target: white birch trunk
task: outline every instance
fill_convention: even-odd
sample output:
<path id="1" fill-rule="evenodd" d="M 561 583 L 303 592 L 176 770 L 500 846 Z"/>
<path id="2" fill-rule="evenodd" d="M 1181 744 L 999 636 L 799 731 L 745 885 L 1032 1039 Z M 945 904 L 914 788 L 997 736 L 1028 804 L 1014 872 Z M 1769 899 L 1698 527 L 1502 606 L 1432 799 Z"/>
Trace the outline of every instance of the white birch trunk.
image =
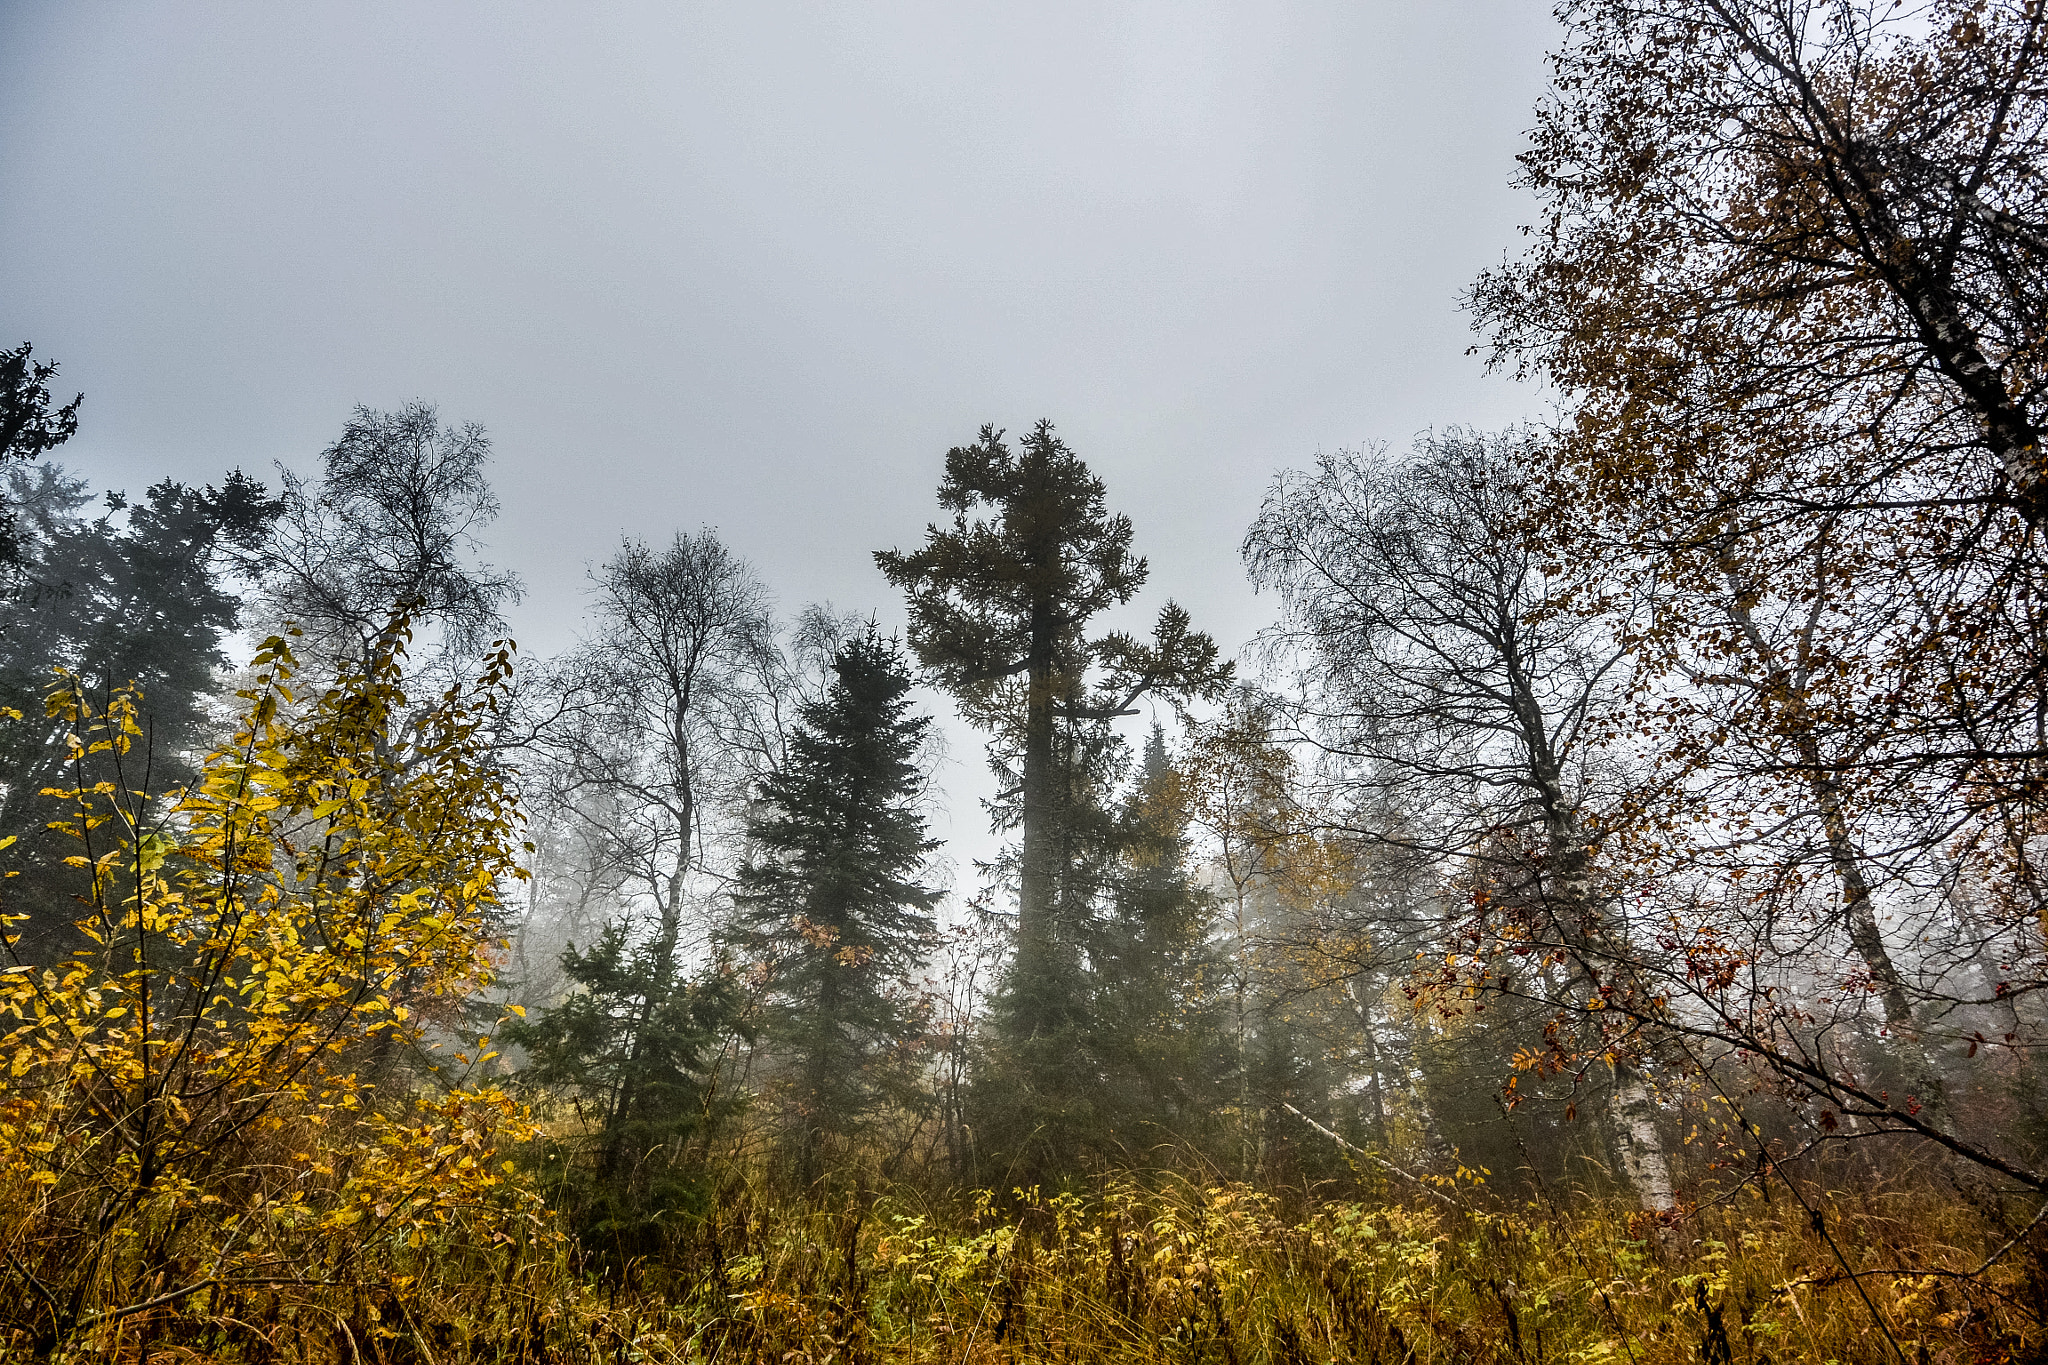
<path id="1" fill-rule="evenodd" d="M 1623 1174 L 1638 1195 L 1644 1210 L 1665 1214 L 1676 1209 L 1675 1189 L 1661 1133 L 1657 1124 L 1657 1104 L 1648 1083 L 1631 1069 L 1618 1067 L 1610 1110 L 1614 1123 L 1614 1138 Z"/>

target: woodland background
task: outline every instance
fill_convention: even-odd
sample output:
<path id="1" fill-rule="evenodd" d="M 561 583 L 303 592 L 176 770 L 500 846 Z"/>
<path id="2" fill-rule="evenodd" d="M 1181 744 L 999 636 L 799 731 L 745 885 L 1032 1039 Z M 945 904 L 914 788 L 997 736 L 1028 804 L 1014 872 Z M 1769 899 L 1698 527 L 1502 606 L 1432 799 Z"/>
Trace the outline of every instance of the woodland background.
<path id="1" fill-rule="evenodd" d="M 793 609 L 711 530 L 625 542 L 592 573 L 578 647 L 530 659 L 501 637 L 522 584 L 488 562 L 490 438 L 426 405 L 354 412 L 312 472 L 97 497 L 60 451 L 91 409 L 27 343 L 0 355 L 8 597 L 0 650 L 0 830 L 5 846 L 0 1332 L 34 1358 L 347 1359 L 2037 1359 L 2048 1286 L 2042 831 L 2048 692 L 2043 670 L 2048 119 L 2038 4 L 1572 2 L 1519 174 L 1542 208 L 1518 254 L 1474 281 L 1465 303 L 1489 360 L 1561 396 L 1554 423 L 1490 432 L 1455 425 L 1278 474 L 1235 548 L 1275 620 L 1236 661 L 1151 581 L 1135 520 L 1051 423 L 982 429 L 936 459 L 934 520 L 920 543 L 873 548 L 909 613 L 903 638 L 826 605 Z M 934 703 L 985 734 L 1000 855 L 951 876 L 931 833 Z"/>

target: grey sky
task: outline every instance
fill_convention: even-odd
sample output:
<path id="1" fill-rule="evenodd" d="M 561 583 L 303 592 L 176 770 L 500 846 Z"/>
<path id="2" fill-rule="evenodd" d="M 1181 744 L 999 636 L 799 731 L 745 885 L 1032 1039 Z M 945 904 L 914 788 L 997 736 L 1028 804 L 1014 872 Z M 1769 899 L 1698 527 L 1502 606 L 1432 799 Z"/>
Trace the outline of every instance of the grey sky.
<path id="1" fill-rule="evenodd" d="M 1238 569 L 1237 541 L 1274 469 L 1328 450 L 1458 421 L 1494 425 L 1542 413 L 1538 395 L 1482 376 L 1456 296 L 1477 270 L 1515 248 L 1531 205 L 1507 185 L 1553 30 L 1535 0 L 1327 4 L 457 4 L 30 4 L 0 3 L 0 345 L 30 339 L 87 398 L 80 435 L 59 458 L 108 487 L 312 462 L 357 402 L 388 408 L 418 396 L 492 431 L 504 511 L 492 548 L 530 587 L 515 624 L 528 649 L 560 648 L 580 617 L 584 567 L 633 535 L 709 524 L 757 564 L 788 607 L 813 599 L 901 616 L 868 551 L 915 542 L 931 515 L 942 453 L 990 419 L 1016 430 L 1045 414 L 1104 477 L 1154 567 L 1145 613 L 1170 594 L 1231 647 L 1264 617 Z M 976 826 L 974 751 L 961 744 L 955 823 Z"/>

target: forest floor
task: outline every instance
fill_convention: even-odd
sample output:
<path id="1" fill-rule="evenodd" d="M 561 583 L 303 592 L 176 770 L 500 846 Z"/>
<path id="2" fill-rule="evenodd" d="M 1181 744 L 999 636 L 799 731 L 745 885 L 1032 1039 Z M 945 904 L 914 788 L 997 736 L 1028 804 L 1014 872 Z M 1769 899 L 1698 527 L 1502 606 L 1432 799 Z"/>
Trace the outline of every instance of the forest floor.
<path id="1" fill-rule="evenodd" d="M 942 1211 L 893 1198 L 791 1208 L 742 1193 L 725 1199 L 676 1258 L 635 1266 L 635 1294 L 588 1288 L 547 1333 L 550 1358 L 577 1360 L 840 1362 L 1155 1361 L 1295 1365 L 1335 1361 L 1655 1362 L 2019 1361 L 2044 1359 L 2048 1258 L 2026 1238 L 1980 1270 L 2019 1227 L 1957 1198 L 1866 1190 L 1832 1197 L 1778 1185 L 1770 1198 L 1752 1187 L 1665 1220 L 1594 1200 L 1506 1207 L 1459 1188 L 1412 1204 L 1288 1201 L 1235 1185 L 1113 1181 L 1084 1194 L 1036 1195 Z"/>
<path id="2" fill-rule="evenodd" d="M 905 1191 L 780 1199 L 737 1175 L 656 1254 L 606 1262 L 593 1244 L 579 1249 L 537 1201 L 491 1239 L 413 1234 L 392 1244 L 375 1274 L 336 1272 L 349 1262 L 367 1269 L 373 1246 L 330 1245 L 331 1263 L 159 1297 L 132 1314 L 107 1315 L 54 1353 L 62 1361 L 397 1365 L 760 1362 L 764 1365 L 1018 1365 L 1022 1362 L 1323 1365 L 1327 1362 L 1675 1365 L 1785 1365 L 1789 1362 L 1985 1363 L 2048 1361 L 2048 1231 L 2031 1204 L 2003 1206 L 1960 1185 L 1889 1190 L 1877 1179 L 1818 1187 L 1748 1183 L 1662 1218 L 1592 1196 L 1513 1202 L 1496 1187 L 1452 1180 L 1374 1197 L 1330 1199 L 1157 1175 L 1103 1179 L 1078 1192 L 932 1197 Z"/>

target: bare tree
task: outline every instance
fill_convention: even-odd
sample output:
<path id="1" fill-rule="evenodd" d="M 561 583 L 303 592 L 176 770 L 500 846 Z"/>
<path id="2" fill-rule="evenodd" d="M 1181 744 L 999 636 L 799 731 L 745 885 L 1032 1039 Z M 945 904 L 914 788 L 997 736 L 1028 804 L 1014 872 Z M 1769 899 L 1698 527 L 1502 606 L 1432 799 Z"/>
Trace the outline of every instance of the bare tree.
<path id="1" fill-rule="evenodd" d="M 528 1050 L 534 1075 L 563 1092 L 591 1122 L 590 1185 L 576 1197 L 578 1215 L 611 1225 L 621 1247 L 665 1236 L 668 1203 L 689 1187 L 722 1115 L 733 1110 L 753 1005 L 740 976 L 714 950 L 712 912 L 735 865 L 750 780 L 775 755 L 778 709 L 787 710 L 792 677 L 776 637 L 769 595 L 751 567 L 708 530 L 657 548 L 631 538 L 593 574 L 595 619 L 588 639 L 535 690 L 530 784 L 549 819 L 543 850 L 561 860 L 555 917 L 581 917 L 586 938 L 577 944 L 556 925 L 533 925 L 535 940 L 562 937 L 561 973 L 576 984 L 507 1036 Z"/>
<path id="2" fill-rule="evenodd" d="M 1592 730 L 1623 676 L 1621 645 L 1606 624 L 1561 610 L 1572 583 L 1550 571 L 1520 533 L 1527 514 L 1522 471 L 1541 458 L 1535 433 L 1488 435 L 1455 430 L 1423 438 L 1412 460 L 1397 461 L 1382 451 L 1325 457 L 1310 476 L 1284 476 L 1269 495 L 1244 544 L 1254 583 L 1281 592 L 1285 619 L 1264 637 L 1269 660 L 1298 662 L 1294 692 L 1303 736 L 1323 755 L 1333 799 L 1373 818 L 1348 822 L 1348 832 L 1370 845 L 1402 851 L 1442 879 L 1476 863 L 1498 899 L 1535 914 L 1565 942 L 1578 946 L 1588 975 L 1624 934 L 1604 900 L 1593 865 L 1602 798 Z M 1652 1094 L 1640 1069 L 1620 1061 L 1609 1107 L 1622 1164 L 1647 1207 L 1669 1208 L 1675 1197 Z"/>
<path id="3" fill-rule="evenodd" d="M 2048 20 L 2031 0 L 1568 0 L 1557 8 L 1566 32 L 1522 167 L 1544 207 L 1525 254 L 1480 278 L 1470 299 L 1495 361 L 1553 382 L 1573 407 L 1551 474 L 1549 542 L 1558 556 L 1643 555 L 1680 601 L 1726 596 L 1730 560 L 1766 594 L 1812 591 L 1819 561 L 1830 613 L 1855 602 L 1857 650 L 1838 652 L 1808 691 L 1822 719 L 1831 705 L 1854 710 L 1860 735 L 1833 753 L 1826 777 L 1867 793 L 1894 784 L 1889 803 L 1928 802 L 1986 832 L 2036 827 L 2048 744 L 2048 568 L 2041 531 L 2048 522 L 2048 369 L 2043 369 L 2048 268 Z M 2040 878 L 2024 837 L 2001 852 L 2025 886 Z M 1779 763 L 1789 784 L 1809 760 L 1788 748 Z"/>
<path id="4" fill-rule="evenodd" d="M 710 532 L 679 533 L 664 550 L 631 539 L 593 576 L 596 596 L 594 632 L 562 670 L 563 716 L 543 741 L 555 761 L 558 789 L 568 808 L 601 826 L 596 831 L 629 896 L 653 909 L 653 957 L 665 977 L 676 970 L 694 876 L 718 871 L 711 851 L 743 804 L 750 779 L 775 759 L 776 717 L 788 707 L 788 671 L 776 638 L 770 596 L 751 567 Z"/>
<path id="5" fill-rule="evenodd" d="M 2028 1001 L 2041 981 L 2039 931 L 1996 898 L 2025 894 L 1938 805 L 1900 799 L 1913 788 L 1859 783 L 1858 749 L 1884 730 L 1869 708 L 1898 689 L 1833 685 L 1867 667 L 1873 618 L 1835 578 L 1826 554 L 1808 560 L 1803 580 L 1786 567 L 1826 542 L 1796 541 L 1767 564 L 1723 550 L 1720 584 L 1657 578 L 1655 560 L 1589 559 L 1568 575 L 1526 531 L 1545 505 L 1528 500 L 1522 473 L 1543 468 L 1541 443 L 1455 436 L 1428 440 L 1414 462 L 1343 456 L 1275 489 L 1247 544 L 1256 579 L 1282 590 L 1288 612 L 1268 648 L 1305 662 L 1297 688 L 1304 733 L 1322 750 L 1335 797 L 1355 803 L 1346 825 L 1370 845 L 1402 852 L 1464 901 L 1454 932 L 1439 935 L 1437 984 L 1539 1002 L 1556 1023 L 1525 1055 L 1525 1070 L 1570 1074 L 1601 1055 L 1617 1062 L 1609 1109 L 1619 1162 L 1650 1207 L 1670 1207 L 1673 1191 L 1650 1076 L 1686 1073 L 1711 1086 L 1759 1082 L 1789 1103 L 1816 1141 L 1898 1134 L 1931 1144 L 2023 1188 L 2042 1189 L 2041 1144 L 2004 1110 L 1958 1114 L 1944 1099 L 1943 1075 L 1982 1050 L 1998 1052 L 1984 1078 L 2026 1069 L 2039 1035 Z M 1637 581 L 1625 604 L 1613 584 L 1627 574 Z M 1884 933 L 1887 913 L 1911 932 Z"/>
<path id="6" fill-rule="evenodd" d="M 1810 538 L 1774 547 L 1752 537 L 1730 536 L 1716 546 L 1720 581 L 1660 571 L 1661 557 L 1638 557 L 1632 564 L 1650 627 L 1633 635 L 1633 702 L 1616 720 L 1649 767 L 1628 817 L 1658 847 L 1647 859 L 1675 872 L 1699 863 L 1720 880 L 1747 878 L 1746 901 L 1768 893 L 1790 908 L 1813 927 L 1796 949 L 1812 969 L 1839 963 L 1838 981 L 1863 983 L 1846 995 L 1874 998 L 1891 1053 L 1906 1066 L 1907 1089 L 1924 1105 L 1939 1106 L 1945 1088 L 1923 1032 L 1941 1010 L 1939 972 L 1918 980 L 1884 928 L 1954 879 L 1957 817 L 1926 784 L 1873 772 L 1871 752 L 1885 744 L 1911 680 L 1883 670 L 1885 635 L 1912 603 L 1869 602 L 1837 573 L 1843 556 L 1839 519 L 1829 519 Z M 1910 939 L 1927 944 L 1932 927 L 1921 916 Z"/>
<path id="7" fill-rule="evenodd" d="M 2026 0 L 1566 0 L 1557 9 L 1567 33 L 1522 166 L 1547 207 L 1526 258 L 1481 277 L 1473 301 L 1500 359 L 1538 368 L 1581 399 L 1580 433 L 1616 458 L 1616 476 L 1662 477 L 1707 495 L 1773 496 L 1784 511 L 1962 501 L 2014 510 L 2030 525 L 2048 518 L 2041 435 L 2048 408 L 2041 291 L 2048 280 L 2048 96 L 2048 34 L 2040 8 Z"/>
<path id="8" fill-rule="evenodd" d="M 2048 280 L 2048 19 L 2026 0 L 1563 0 L 1565 34 L 1522 166 L 1544 207 L 1525 253 L 1479 279 L 1470 301 L 1495 361 L 1554 383 L 1572 408 L 1552 459 L 1528 472 L 1543 489 L 1528 531 L 1554 562 L 1587 565 L 1590 587 L 1628 580 L 1642 603 L 1626 634 L 1639 704 L 1614 720 L 1616 745 L 1657 769 L 1605 829 L 1604 862 L 1648 930 L 1613 958 L 1619 1008 L 1707 1064 L 1743 1063 L 1833 1131 L 1911 1134 L 2037 1189 L 2042 1155 L 2011 1124 L 1956 1112 L 1944 1082 L 1985 1045 L 2037 1054 L 2022 1007 L 2048 980 L 2039 853 L 2048 729 L 2048 590 L 2043 299 Z M 1998 1035 L 1982 1027 L 2000 1009 L 2012 1016 Z"/>
<path id="9" fill-rule="evenodd" d="M 439 631 L 444 659 L 466 660 L 503 629 L 502 611 L 520 597 L 519 579 L 480 560 L 477 533 L 495 518 L 499 507 L 486 473 L 491 446 L 482 426 L 444 427 L 431 404 L 416 402 L 394 413 L 357 407 L 337 442 L 324 451 L 318 485 L 282 469 L 284 510 L 269 541 L 248 563 L 271 619 L 296 623 L 318 651 L 336 659 L 361 657 L 389 624 L 395 607 L 404 606 L 412 623 Z"/>

